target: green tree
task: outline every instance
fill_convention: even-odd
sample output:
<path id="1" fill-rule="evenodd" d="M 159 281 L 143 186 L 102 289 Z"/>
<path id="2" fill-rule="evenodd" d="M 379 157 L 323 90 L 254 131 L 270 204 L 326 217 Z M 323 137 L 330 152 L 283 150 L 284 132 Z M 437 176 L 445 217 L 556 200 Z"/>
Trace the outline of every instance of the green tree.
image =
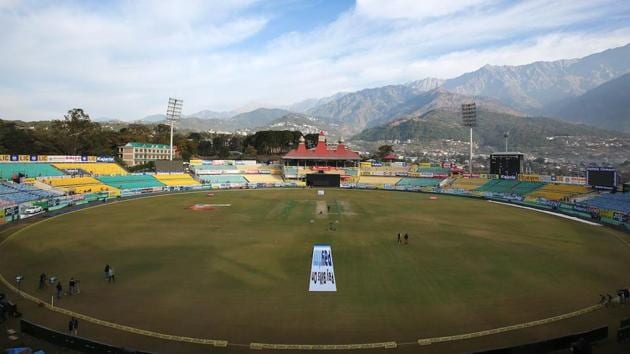
<path id="1" fill-rule="evenodd" d="M 68 111 L 63 120 L 56 120 L 52 122 L 51 129 L 52 137 L 57 139 L 57 145 L 62 152 L 70 155 L 89 154 L 94 152 L 98 144 L 103 142 L 98 137 L 102 133 L 100 124 L 91 121 L 89 115 L 80 108 L 75 108 Z"/>
<path id="2" fill-rule="evenodd" d="M 393 147 L 392 145 L 381 145 L 383 146 L 379 146 L 377 153 L 376 151 L 376 156 L 378 159 L 382 159 L 389 154 L 393 153 L 394 152 Z"/>

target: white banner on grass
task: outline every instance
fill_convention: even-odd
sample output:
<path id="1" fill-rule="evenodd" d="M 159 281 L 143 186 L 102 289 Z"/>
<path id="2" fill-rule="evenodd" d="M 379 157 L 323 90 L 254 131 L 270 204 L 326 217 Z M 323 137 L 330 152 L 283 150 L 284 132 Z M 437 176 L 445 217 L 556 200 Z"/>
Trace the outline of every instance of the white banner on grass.
<path id="1" fill-rule="evenodd" d="M 331 291 L 336 292 L 336 280 L 334 272 L 333 260 L 331 246 L 326 244 L 317 244 L 313 246 L 311 270 L 309 282 L 309 291 Z"/>

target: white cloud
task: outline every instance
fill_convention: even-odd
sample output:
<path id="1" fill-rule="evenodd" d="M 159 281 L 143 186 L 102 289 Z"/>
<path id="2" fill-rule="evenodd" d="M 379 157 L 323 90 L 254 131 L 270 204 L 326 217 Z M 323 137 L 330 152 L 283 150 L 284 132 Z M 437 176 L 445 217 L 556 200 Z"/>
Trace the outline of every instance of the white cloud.
<path id="1" fill-rule="evenodd" d="M 424 0 L 420 1 L 408 0 L 357 0 L 357 13 L 361 15 L 373 18 L 394 19 L 410 19 L 419 20 L 427 18 L 443 16 L 463 11 L 482 4 L 492 2 L 488 0 L 461 0 L 455 1 L 433 0 Z"/>
<path id="2" fill-rule="evenodd" d="M 4 49 L 0 67 L 0 117 L 38 119 L 58 118 L 69 108 L 80 105 L 94 116 L 135 119 L 164 110 L 165 100 L 171 95 L 183 97 L 187 113 L 205 109 L 230 109 L 254 100 L 284 104 L 310 97 L 321 97 L 332 93 L 407 81 L 429 76 L 447 78 L 477 69 L 485 64 L 516 65 L 535 61 L 578 57 L 630 42 L 630 27 L 621 20 L 618 26 L 602 25 L 612 18 L 630 16 L 630 6 L 610 1 L 550 1 L 536 0 L 514 4 L 490 0 L 470 0 L 455 3 L 444 1 L 360 1 L 355 8 L 339 16 L 336 21 L 307 32 L 287 33 L 253 49 L 237 46 L 241 42 L 256 35 L 271 21 L 269 17 L 254 14 L 251 1 L 229 2 L 190 1 L 173 3 L 128 0 L 113 8 L 93 9 L 84 4 L 47 6 L 32 8 L 21 2 L 0 6 L 0 22 L 7 31 L 0 31 L 0 48 Z"/>

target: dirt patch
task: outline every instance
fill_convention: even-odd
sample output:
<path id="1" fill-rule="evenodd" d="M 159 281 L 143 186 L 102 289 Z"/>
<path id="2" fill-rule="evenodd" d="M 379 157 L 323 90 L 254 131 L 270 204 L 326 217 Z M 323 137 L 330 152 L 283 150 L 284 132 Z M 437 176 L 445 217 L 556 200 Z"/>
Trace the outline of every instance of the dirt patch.
<path id="1" fill-rule="evenodd" d="M 354 212 L 350 203 L 346 201 L 338 201 L 339 204 L 341 208 L 341 211 L 342 215 L 350 216 L 354 216 L 358 214 Z"/>
<path id="2" fill-rule="evenodd" d="M 328 207 L 326 201 L 317 200 L 316 204 L 315 213 L 317 218 L 327 218 L 328 216 Z"/>
<path id="3" fill-rule="evenodd" d="M 232 205 L 230 204 L 195 204 L 187 208 L 190 210 L 197 211 L 208 211 L 215 210 L 216 207 L 228 207 Z"/>
<path id="4" fill-rule="evenodd" d="M 187 209 L 194 211 L 211 211 L 216 209 L 209 204 L 195 204 L 191 206 Z"/>

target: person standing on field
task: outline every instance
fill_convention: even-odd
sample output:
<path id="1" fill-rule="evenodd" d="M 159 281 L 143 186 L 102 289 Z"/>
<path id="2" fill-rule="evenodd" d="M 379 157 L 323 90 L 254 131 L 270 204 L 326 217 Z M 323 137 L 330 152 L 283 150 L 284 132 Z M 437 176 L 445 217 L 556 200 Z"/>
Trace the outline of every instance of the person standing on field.
<path id="1" fill-rule="evenodd" d="M 61 283 L 60 279 L 57 283 L 56 288 L 56 293 L 57 299 L 60 299 L 62 294 L 63 289 Z"/>
<path id="2" fill-rule="evenodd" d="M 405 242 L 403 243 L 408 244 L 408 241 L 409 237 L 407 233 L 405 233 L 404 238 Z"/>
<path id="3" fill-rule="evenodd" d="M 69 281 L 69 295 L 74 295 L 76 292 L 76 281 L 72 276 Z"/>
<path id="4" fill-rule="evenodd" d="M 112 282 L 115 283 L 115 275 L 114 268 L 110 266 L 109 268 L 108 275 L 108 282 Z"/>
<path id="5" fill-rule="evenodd" d="M 39 289 L 42 290 L 46 288 L 46 275 L 45 273 L 41 273 L 40 275 L 39 282 Z"/>
<path id="6" fill-rule="evenodd" d="M 401 242 L 401 235 L 399 232 L 397 235 L 397 243 L 400 244 Z"/>
<path id="7" fill-rule="evenodd" d="M 74 335 L 77 336 L 78 334 L 78 325 L 79 327 L 78 319 L 73 317 L 71 321 L 72 323 L 72 330 Z"/>
<path id="8" fill-rule="evenodd" d="M 109 272 L 110 268 L 109 264 L 106 264 L 104 271 L 105 277 L 109 282 Z"/>

